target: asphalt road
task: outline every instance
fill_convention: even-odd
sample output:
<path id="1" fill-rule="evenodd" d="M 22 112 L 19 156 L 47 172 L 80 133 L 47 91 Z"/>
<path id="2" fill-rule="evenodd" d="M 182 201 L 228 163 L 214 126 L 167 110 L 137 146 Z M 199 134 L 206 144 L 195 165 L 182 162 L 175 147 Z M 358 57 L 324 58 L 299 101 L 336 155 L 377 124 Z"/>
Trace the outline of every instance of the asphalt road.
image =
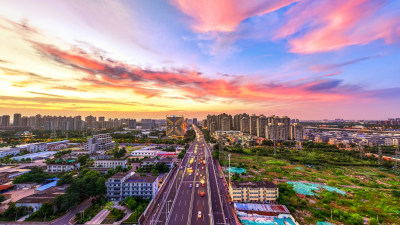
<path id="1" fill-rule="evenodd" d="M 226 188 L 224 184 L 224 179 L 220 174 L 216 163 L 212 158 L 212 152 L 198 129 L 194 128 L 200 133 L 196 136 L 196 140 L 192 143 L 178 168 L 165 185 L 165 189 L 159 192 L 155 200 L 154 206 L 150 212 L 146 213 L 150 217 L 145 220 L 145 225 L 205 225 L 209 224 L 220 225 L 230 224 L 235 225 L 233 206 L 229 202 L 227 196 Z M 204 196 L 200 196 L 200 192 L 205 192 Z M 192 173 L 189 172 L 189 168 L 193 169 Z M 203 181 L 206 186 L 201 186 Z M 206 162 L 205 166 L 203 163 L 204 159 Z"/>
<path id="2" fill-rule="evenodd" d="M 146 218 L 145 224 L 150 225 L 162 225 L 166 224 L 168 212 L 171 211 L 172 206 L 176 196 L 177 190 L 181 185 L 182 181 L 187 181 L 187 178 L 184 176 L 186 171 L 186 167 L 189 161 L 191 153 L 195 150 L 196 141 L 188 149 L 186 154 L 181 163 L 175 171 L 175 173 L 170 175 L 172 176 L 165 185 L 166 185 L 164 190 L 158 193 L 157 198 L 156 196 L 155 206 L 152 211 L 147 213 L 151 218 Z"/>

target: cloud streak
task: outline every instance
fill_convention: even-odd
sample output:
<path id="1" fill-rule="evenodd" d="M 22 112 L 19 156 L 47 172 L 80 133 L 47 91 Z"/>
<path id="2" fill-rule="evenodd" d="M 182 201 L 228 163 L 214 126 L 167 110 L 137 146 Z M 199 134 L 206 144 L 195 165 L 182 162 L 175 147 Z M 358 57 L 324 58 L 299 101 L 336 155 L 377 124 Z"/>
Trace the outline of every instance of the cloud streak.
<path id="1" fill-rule="evenodd" d="M 208 32 L 231 32 L 244 20 L 250 17 L 267 14 L 289 5 L 299 0 L 272 0 L 266 1 L 248 0 L 244 5 L 243 1 L 237 0 L 221 0 L 217 1 L 209 0 L 200 0 L 196 1 L 186 0 L 171 0 L 172 4 L 176 6 L 180 10 L 187 15 L 193 18 L 194 22 L 191 27 L 197 32 L 205 33 Z"/>
<path id="2" fill-rule="evenodd" d="M 300 2 L 286 12 L 287 23 L 277 32 L 276 38 L 289 38 L 290 51 L 294 53 L 305 54 L 337 50 L 347 46 L 356 45 L 364 45 L 376 40 L 382 39 L 387 43 L 391 43 L 399 41 L 400 35 L 400 17 L 398 13 L 390 14 L 378 14 L 379 10 L 384 6 L 387 1 L 361 0 L 343 1 L 345 0 L 334 1 L 326 0 L 316 1 L 306 0 Z"/>
<path id="3" fill-rule="evenodd" d="M 290 101 L 294 100 L 311 101 L 335 101 L 351 97 L 342 91 L 340 85 L 341 81 L 333 80 L 321 80 L 315 85 L 315 81 L 311 81 L 300 83 L 285 83 L 261 81 L 256 82 L 246 79 L 247 77 L 228 76 L 228 79 L 221 78 L 217 79 L 211 79 L 197 71 L 174 68 L 162 70 L 157 70 L 143 69 L 134 65 L 130 65 L 115 61 L 103 60 L 81 50 L 77 50 L 63 51 L 53 46 L 36 43 L 36 48 L 39 54 L 48 59 L 61 64 L 86 73 L 88 75 L 81 80 L 90 84 L 88 87 L 95 88 L 128 89 L 137 94 L 142 95 L 148 98 L 155 97 L 163 97 L 165 90 L 169 89 L 177 91 L 195 100 L 201 98 L 207 97 L 208 99 L 219 98 L 235 99 L 245 101 L 278 101 L 283 100 Z M 331 91 L 324 93 L 323 90 L 329 90 Z M 331 90 L 338 89 L 336 92 Z"/>

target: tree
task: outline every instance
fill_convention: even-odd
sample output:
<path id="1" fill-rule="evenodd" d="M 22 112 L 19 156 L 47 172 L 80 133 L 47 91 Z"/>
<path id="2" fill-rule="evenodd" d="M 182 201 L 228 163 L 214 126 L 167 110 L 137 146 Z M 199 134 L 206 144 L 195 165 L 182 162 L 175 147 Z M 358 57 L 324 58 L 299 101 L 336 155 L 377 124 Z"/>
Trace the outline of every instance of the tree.
<path id="1" fill-rule="evenodd" d="M 219 157 L 219 150 L 214 150 L 212 154 L 212 155 L 214 159 L 218 159 Z"/>
<path id="2" fill-rule="evenodd" d="M 379 223 L 377 219 L 373 217 L 373 218 L 370 219 L 369 224 L 370 225 L 379 225 Z"/>
<path id="3" fill-rule="evenodd" d="M 57 182 L 57 186 L 59 186 L 65 184 L 70 184 L 73 180 L 73 175 L 75 174 L 71 173 L 66 173 L 64 174 L 63 174 Z"/>
<path id="4" fill-rule="evenodd" d="M 84 154 L 86 155 L 82 155 L 78 156 L 78 159 L 77 160 L 80 164 L 82 166 L 86 165 L 90 158 L 89 154 Z"/>
<path id="5" fill-rule="evenodd" d="M 53 204 L 48 202 L 44 202 L 40 208 L 39 209 L 39 210 L 31 214 L 28 219 L 29 220 L 36 218 L 43 218 L 44 220 L 48 220 L 50 216 L 54 214 L 53 205 Z"/>
<path id="6" fill-rule="evenodd" d="M 2 202 L 6 200 L 6 198 L 4 197 L 5 196 L 0 194 L 0 202 Z"/>
<path id="7" fill-rule="evenodd" d="M 274 144 L 272 140 L 263 140 L 262 143 L 263 146 L 273 146 Z"/>
<path id="8" fill-rule="evenodd" d="M 127 197 L 129 198 L 126 198 L 124 202 L 125 202 L 125 203 L 128 207 L 129 208 L 132 210 L 136 209 L 138 206 L 139 205 L 137 201 L 132 197 Z"/>
<path id="9" fill-rule="evenodd" d="M 41 183 L 47 179 L 52 177 L 51 176 L 46 172 L 44 172 L 42 168 L 37 167 L 33 167 L 30 172 L 23 174 L 15 178 L 13 181 L 14 184 L 29 182 L 32 182 Z"/>

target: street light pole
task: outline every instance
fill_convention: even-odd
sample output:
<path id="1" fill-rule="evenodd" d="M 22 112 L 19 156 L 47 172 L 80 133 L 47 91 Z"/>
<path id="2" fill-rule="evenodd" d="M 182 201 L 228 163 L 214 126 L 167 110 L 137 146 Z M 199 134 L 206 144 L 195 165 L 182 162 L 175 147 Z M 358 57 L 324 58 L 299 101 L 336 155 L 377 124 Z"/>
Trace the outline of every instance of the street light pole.
<path id="1" fill-rule="evenodd" d="M 229 160 L 229 186 L 230 184 L 231 180 L 230 182 L 231 174 L 230 176 L 231 172 L 230 164 L 231 154 L 228 154 Z"/>

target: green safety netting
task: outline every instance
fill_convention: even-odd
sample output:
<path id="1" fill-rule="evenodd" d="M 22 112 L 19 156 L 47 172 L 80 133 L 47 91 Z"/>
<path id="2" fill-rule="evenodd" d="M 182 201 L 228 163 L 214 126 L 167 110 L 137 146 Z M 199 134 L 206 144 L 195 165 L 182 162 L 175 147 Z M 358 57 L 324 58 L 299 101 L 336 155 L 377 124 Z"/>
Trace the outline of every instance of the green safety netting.
<path id="1" fill-rule="evenodd" d="M 272 221 L 257 221 L 257 219 L 254 220 L 256 221 L 248 220 L 241 220 L 241 223 L 245 225 L 279 225 L 284 225 L 288 224 L 293 225 L 295 225 L 291 218 L 274 218 L 274 220 Z M 284 223 L 286 222 L 286 224 Z"/>
<path id="2" fill-rule="evenodd" d="M 325 222 L 317 221 L 316 225 L 334 225 L 328 222 Z"/>
<path id="3" fill-rule="evenodd" d="M 344 195 L 347 193 L 337 188 L 325 185 L 310 183 L 294 182 L 288 181 L 287 183 L 293 186 L 294 191 L 299 194 L 306 195 L 317 195 L 312 191 L 314 190 L 316 191 L 322 188 L 330 192 L 335 192 Z"/>
<path id="4" fill-rule="evenodd" d="M 242 168 L 231 167 L 227 169 L 228 172 L 235 173 L 239 174 L 246 173 L 246 169 Z"/>

